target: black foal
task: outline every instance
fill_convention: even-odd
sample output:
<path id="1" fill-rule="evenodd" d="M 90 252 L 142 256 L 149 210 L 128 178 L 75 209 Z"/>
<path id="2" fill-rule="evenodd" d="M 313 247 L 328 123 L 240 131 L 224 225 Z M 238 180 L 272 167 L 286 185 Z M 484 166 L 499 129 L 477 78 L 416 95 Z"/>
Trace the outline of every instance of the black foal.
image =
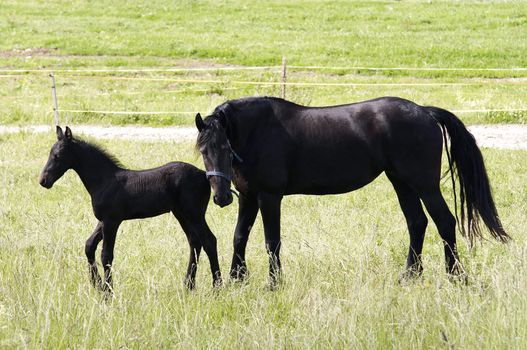
<path id="1" fill-rule="evenodd" d="M 202 246 L 208 256 L 210 262 L 214 287 L 222 284 L 216 245 L 216 239 L 206 223 L 205 215 L 210 196 L 210 186 L 204 172 L 190 164 L 179 162 L 172 162 L 157 168 L 139 171 L 123 169 L 117 160 L 99 147 L 73 137 L 70 128 L 66 127 L 65 133 L 58 125 L 56 130 L 58 141 L 52 146 L 48 160 L 40 176 L 40 184 L 48 189 L 69 169 L 75 170 L 91 196 L 93 211 L 99 221 L 93 233 L 87 240 L 85 250 L 90 267 L 91 283 L 103 291 L 112 291 L 112 279 L 111 270 L 116 233 L 121 222 L 125 220 L 153 217 L 165 213 L 172 212 L 181 225 L 187 237 L 190 247 L 190 257 L 185 282 L 189 289 L 195 288 L 195 278 L 198 259 Z M 97 269 L 95 255 L 98 243 L 103 240 L 101 258 L 106 278 L 103 284 Z"/>

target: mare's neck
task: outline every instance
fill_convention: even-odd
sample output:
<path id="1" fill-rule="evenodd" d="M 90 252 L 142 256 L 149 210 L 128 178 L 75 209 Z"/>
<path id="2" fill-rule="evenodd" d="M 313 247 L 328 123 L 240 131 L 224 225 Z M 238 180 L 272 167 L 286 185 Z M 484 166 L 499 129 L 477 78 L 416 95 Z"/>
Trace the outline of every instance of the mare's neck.
<path id="1" fill-rule="evenodd" d="M 84 185 L 92 197 L 102 188 L 106 187 L 110 180 L 115 179 L 115 174 L 121 169 L 116 161 L 109 156 L 108 154 L 97 147 L 81 141 L 75 141 L 75 146 L 74 150 L 76 160 L 72 168 L 79 176 Z"/>
<path id="2" fill-rule="evenodd" d="M 237 113 L 230 114 L 227 120 L 227 129 L 226 131 L 227 137 L 236 153 L 243 153 L 251 139 L 254 135 L 253 131 L 259 129 L 259 127 L 267 122 L 266 118 L 270 118 L 270 114 L 274 112 L 265 105 L 263 108 L 267 108 L 266 113 L 261 113 L 262 106 L 254 113 L 249 113 L 243 110 Z"/>

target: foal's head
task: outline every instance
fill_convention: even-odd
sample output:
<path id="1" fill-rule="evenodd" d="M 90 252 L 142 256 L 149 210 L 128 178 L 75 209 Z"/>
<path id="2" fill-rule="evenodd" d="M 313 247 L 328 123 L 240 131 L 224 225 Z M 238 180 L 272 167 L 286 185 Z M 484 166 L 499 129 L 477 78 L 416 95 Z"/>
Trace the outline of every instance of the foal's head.
<path id="1" fill-rule="evenodd" d="M 196 116 L 195 121 L 199 132 L 197 140 L 197 146 L 203 157 L 207 177 L 210 183 L 214 193 L 213 202 L 221 207 L 231 204 L 233 200 L 230 188 L 232 175 L 232 164 L 233 152 L 227 137 L 225 129 L 225 117 L 222 115 L 214 115 L 207 117 L 204 121 L 199 113 Z"/>
<path id="2" fill-rule="evenodd" d="M 73 166 L 74 161 L 74 157 L 71 151 L 73 140 L 72 132 L 69 127 L 66 127 L 65 132 L 58 126 L 56 128 L 57 142 L 52 146 L 48 160 L 41 173 L 39 182 L 44 187 L 49 189 L 65 172 Z"/>

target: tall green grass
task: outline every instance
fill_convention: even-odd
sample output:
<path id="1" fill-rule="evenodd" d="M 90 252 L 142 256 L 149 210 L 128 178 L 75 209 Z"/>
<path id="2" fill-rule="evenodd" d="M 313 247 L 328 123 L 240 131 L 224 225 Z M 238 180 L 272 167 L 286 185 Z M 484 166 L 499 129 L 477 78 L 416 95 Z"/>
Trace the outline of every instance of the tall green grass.
<path id="1" fill-rule="evenodd" d="M 278 291 L 270 292 L 267 287 L 267 262 L 261 221 L 259 217 L 250 237 L 247 254 L 251 275 L 246 284 L 228 283 L 221 291 L 214 291 L 206 256 L 202 256 L 197 277 L 198 289 L 190 294 L 182 287 L 189 249 L 183 232 L 171 215 L 123 223 L 118 234 L 114 264 L 116 295 L 108 302 L 90 286 L 83 244 L 95 225 L 88 196 L 76 174 L 70 171 L 48 191 L 38 186 L 38 177 L 55 137 L 51 131 L 49 135 L 16 134 L 0 136 L 0 167 L 0 267 L 0 348 L 310 348 L 470 348 L 524 348 L 527 342 L 526 263 L 526 190 L 527 152 L 483 150 L 498 209 L 504 224 L 515 241 L 505 245 L 486 241 L 469 252 L 466 243 L 459 237 L 462 260 L 470 277 L 467 286 L 449 282 L 444 269 L 443 248 L 434 225 L 429 224 L 424 249 L 424 274 L 422 278 L 400 284 L 397 280 L 403 271 L 408 242 L 405 222 L 390 184 L 383 176 L 361 190 L 338 196 L 289 196 L 283 201 L 282 224 L 284 283 Z M 112 140 L 101 142 L 127 166 L 138 169 L 152 167 L 174 159 L 203 165 L 191 144 Z M 206 217 L 217 238 L 222 272 L 227 275 L 232 251 L 232 238 L 237 208 L 236 203 L 222 210 L 211 203 Z M 452 208 L 452 197 L 447 178 L 442 189 Z"/>

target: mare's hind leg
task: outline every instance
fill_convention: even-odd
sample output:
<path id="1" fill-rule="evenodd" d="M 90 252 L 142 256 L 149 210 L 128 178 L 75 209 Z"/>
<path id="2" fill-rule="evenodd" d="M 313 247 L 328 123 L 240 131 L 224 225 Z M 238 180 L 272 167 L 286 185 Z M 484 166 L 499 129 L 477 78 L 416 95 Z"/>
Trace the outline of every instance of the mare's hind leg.
<path id="1" fill-rule="evenodd" d="M 457 249 L 455 230 L 456 221 L 449 209 L 438 187 L 436 190 L 420 195 L 428 211 L 435 223 L 437 227 L 444 244 L 444 248 L 447 270 L 448 273 L 455 275 L 459 275 L 463 273 L 463 270 L 460 264 Z"/>
<path id="2" fill-rule="evenodd" d="M 102 287 L 102 281 L 97 268 L 95 257 L 96 250 L 99 243 L 103 239 L 102 224 L 100 221 L 91 235 L 86 242 L 85 249 L 85 253 L 87 257 L 89 265 L 91 282 L 94 287 L 101 289 Z"/>
<path id="3" fill-rule="evenodd" d="M 410 277 L 421 275 L 423 269 L 422 265 L 421 256 L 426 229 L 428 221 L 421 204 L 420 199 L 416 191 L 406 184 L 398 179 L 392 174 L 387 173 L 387 177 L 391 182 L 395 190 L 402 210 L 406 220 L 410 238 L 410 243 L 407 261 L 407 271 L 406 275 Z"/>

